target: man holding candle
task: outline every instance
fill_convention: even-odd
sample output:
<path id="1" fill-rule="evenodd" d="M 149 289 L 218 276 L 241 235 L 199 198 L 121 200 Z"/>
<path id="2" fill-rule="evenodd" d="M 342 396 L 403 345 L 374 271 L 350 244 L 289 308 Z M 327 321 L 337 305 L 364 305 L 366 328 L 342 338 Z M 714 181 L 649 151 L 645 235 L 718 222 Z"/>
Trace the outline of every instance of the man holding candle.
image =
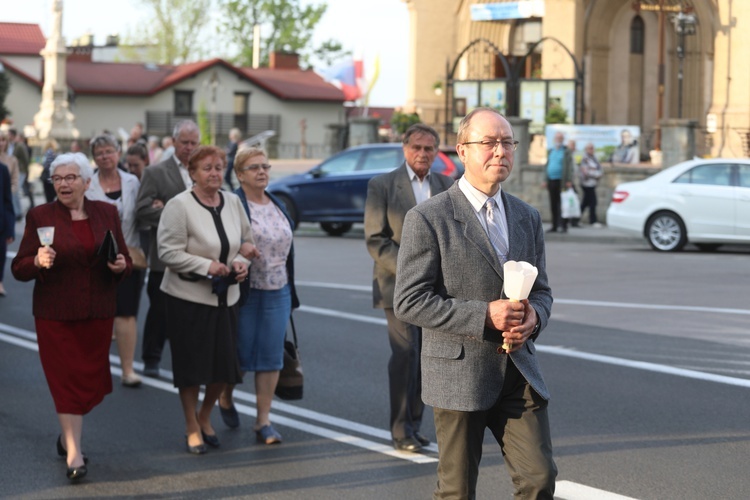
<path id="1" fill-rule="evenodd" d="M 553 299 L 546 274 L 543 228 L 539 211 L 501 189 L 501 184 L 511 174 L 516 144 L 510 124 L 501 114 L 491 108 L 476 108 L 459 124 L 457 152 L 467 171 L 452 188 L 416 206 L 406 215 L 398 258 L 394 306 L 397 318 L 422 327 L 422 395 L 425 403 L 433 406 L 439 451 L 438 484 L 433 498 L 474 498 L 485 427 L 490 429 L 502 450 L 518 498 L 553 498 L 557 470 L 553 460 L 547 409 L 549 394 L 540 370 L 533 342 L 548 322 Z M 504 278 L 503 263 L 510 260 L 528 262 L 539 270 L 528 298 L 519 302 L 509 301 L 503 293 Z"/>

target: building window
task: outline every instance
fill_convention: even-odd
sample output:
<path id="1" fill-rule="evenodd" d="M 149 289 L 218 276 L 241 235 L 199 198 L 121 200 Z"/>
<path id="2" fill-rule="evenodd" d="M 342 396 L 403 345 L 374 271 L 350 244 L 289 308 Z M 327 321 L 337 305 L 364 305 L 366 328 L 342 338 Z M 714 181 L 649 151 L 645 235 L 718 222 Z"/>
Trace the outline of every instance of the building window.
<path id="1" fill-rule="evenodd" d="M 243 133 L 247 133 L 249 122 L 248 123 L 249 105 L 250 93 L 246 93 L 234 92 L 233 111 L 233 126 L 240 129 Z"/>
<path id="2" fill-rule="evenodd" d="M 631 22 L 630 35 L 630 54 L 644 54 L 644 48 L 645 28 L 643 20 L 640 16 L 635 16 Z"/>
<path id="3" fill-rule="evenodd" d="M 177 116 L 191 116 L 193 113 L 193 91 L 176 90 L 174 94 L 174 114 Z"/>

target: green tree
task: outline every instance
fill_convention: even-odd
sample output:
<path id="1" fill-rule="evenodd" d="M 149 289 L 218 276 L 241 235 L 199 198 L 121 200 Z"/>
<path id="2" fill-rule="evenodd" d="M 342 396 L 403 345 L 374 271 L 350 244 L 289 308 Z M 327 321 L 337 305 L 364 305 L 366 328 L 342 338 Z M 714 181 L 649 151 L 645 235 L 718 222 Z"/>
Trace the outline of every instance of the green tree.
<path id="1" fill-rule="evenodd" d="M 201 43 L 201 37 L 210 19 L 209 13 L 214 0 L 140 0 L 141 4 L 150 11 L 149 22 L 137 28 L 134 34 L 125 39 L 123 45 L 149 45 L 154 48 L 147 53 L 146 59 L 163 64 L 177 64 L 199 59 L 204 55 Z M 126 58 L 136 58 L 137 51 L 126 51 Z"/>
<path id="2" fill-rule="evenodd" d="M 301 6 L 299 0 L 222 0 L 221 5 L 221 21 L 218 27 L 219 33 L 238 48 L 238 54 L 232 61 L 241 66 L 251 66 L 254 40 L 253 33 L 254 25 L 261 25 L 260 66 L 267 66 L 270 53 L 275 51 L 299 53 L 301 64 L 309 67 L 314 59 L 329 65 L 335 60 L 348 54 L 339 42 L 333 39 L 326 40 L 315 48 L 311 43 L 315 28 L 327 10 L 327 4 Z"/>
<path id="3" fill-rule="evenodd" d="M 421 122 L 420 116 L 416 113 L 405 113 L 399 109 L 396 109 L 391 118 L 391 125 L 393 129 L 399 137 L 403 135 L 410 126 Z"/>
<path id="4" fill-rule="evenodd" d="M 10 81 L 8 77 L 6 72 L 0 63 L 0 122 L 6 118 L 11 115 L 11 111 L 5 106 L 5 101 L 8 94 L 10 90 Z"/>
<path id="5" fill-rule="evenodd" d="M 567 112 L 560 104 L 556 103 L 552 103 L 549 107 L 547 114 L 545 117 L 545 124 L 555 124 L 568 123 L 568 116 Z"/>
<path id="6" fill-rule="evenodd" d="M 211 124 L 211 117 L 210 117 L 204 101 L 199 102 L 197 117 L 197 124 L 199 128 L 201 139 L 201 145 L 213 145 L 214 141 Z"/>

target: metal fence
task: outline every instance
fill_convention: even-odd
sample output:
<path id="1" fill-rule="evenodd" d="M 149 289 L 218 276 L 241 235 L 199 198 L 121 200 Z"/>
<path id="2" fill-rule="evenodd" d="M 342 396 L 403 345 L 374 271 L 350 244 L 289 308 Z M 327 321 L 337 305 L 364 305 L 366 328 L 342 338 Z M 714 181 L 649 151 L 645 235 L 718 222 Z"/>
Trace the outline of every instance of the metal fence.
<path id="1" fill-rule="evenodd" d="M 220 139 L 226 136 L 232 128 L 238 128 L 246 138 L 268 130 L 280 131 L 280 115 L 253 114 L 209 113 L 208 117 L 214 128 L 218 144 L 224 142 Z M 171 112 L 159 111 L 146 111 L 146 133 L 150 135 L 163 136 L 171 135 L 174 127 L 178 121 L 186 119 L 197 121 L 197 114 L 193 113 L 188 115 L 177 115 Z"/>

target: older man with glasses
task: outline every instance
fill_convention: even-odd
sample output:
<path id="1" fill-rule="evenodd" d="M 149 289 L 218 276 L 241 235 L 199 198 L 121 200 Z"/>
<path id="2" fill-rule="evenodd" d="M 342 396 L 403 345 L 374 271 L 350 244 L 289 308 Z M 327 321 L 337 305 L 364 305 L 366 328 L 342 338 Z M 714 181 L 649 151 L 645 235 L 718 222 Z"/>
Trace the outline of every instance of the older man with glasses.
<path id="1" fill-rule="evenodd" d="M 514 498 L 553 498 L 557 470 L 553 458 L 547 408 L 549 393 L 540 372 L 534 341 L 549 320 L 552 297 L 546 274 L 543 230 L 539 211 L 502 189 L 502 184 L 511 175 L 516 144 L 509 121 L 492 108 L 476 108 L 459 124 L 457 152 L 465 167 L 465 174 L 452 188 L 414 207 L 406 215 L 399 250 L 394 301 L 395 314 L 400 320 L 422 327 L 422 396 L 425 403 L 433 407 L 439 452 L 438 485 L 433 498 L 475 498 L 485 428 L 489 428 L 500 446 L 514 486 Z M 527 261 L 538 268 L 538 276 L 528 298 L 514 303 L 504 295 L 504 261 Z"/>

